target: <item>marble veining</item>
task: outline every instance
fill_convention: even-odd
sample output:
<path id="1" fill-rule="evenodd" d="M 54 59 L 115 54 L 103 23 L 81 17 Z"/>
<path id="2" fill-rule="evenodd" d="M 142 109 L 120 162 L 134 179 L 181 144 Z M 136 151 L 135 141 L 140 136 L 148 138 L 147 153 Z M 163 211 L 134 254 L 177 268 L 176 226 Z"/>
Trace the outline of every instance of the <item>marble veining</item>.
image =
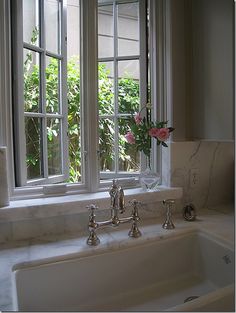
<path id="1" fill-rule="evenodd" d="M 207 188 L 206 198 L 204 203 L 203 206 L 206 206 L 208 203 L 209 198 L 212 187 L 213 181 L 212 176 L 213 178 L 213 173 L 216 160 L 217 152 L 220 146 L 220 145 L 219 141 L 218 144 L 217 142 L 215 148 L 213 152 L 212 161 L 210 165 L 209 174 L 209 180 Z"/>
<path id="2" fill-rule="evenodd" d="M 181 186 L 183 190 L 182 206 L 188 203 L 193 202 L 197 209 L 208 207 L 214 207 L 221 204 L 232 202 L 234 197 L 234 145 L 233 141 L 223 142 L 225 141 L 210 141 L 205 140 L 201 141 L 177 142 L 169 143 L 170 149 L 163 150 L 162 161 L 163 159 L 164 177 L 163 177 L 165 185 L 174 187 Z M 190 174 L 192 169 L 198 169 L 199 171 L 198 182 L 196 186 L 192 186 L 190 182 Z"/>
<path id="3" fill-rule="evenodd" d="M 201 146 L 201 142 L 202 143 L 200 140 L 196 148 L 196 149 L 192 154 L 190 157 L 190 161 L 197 155 Z"/>

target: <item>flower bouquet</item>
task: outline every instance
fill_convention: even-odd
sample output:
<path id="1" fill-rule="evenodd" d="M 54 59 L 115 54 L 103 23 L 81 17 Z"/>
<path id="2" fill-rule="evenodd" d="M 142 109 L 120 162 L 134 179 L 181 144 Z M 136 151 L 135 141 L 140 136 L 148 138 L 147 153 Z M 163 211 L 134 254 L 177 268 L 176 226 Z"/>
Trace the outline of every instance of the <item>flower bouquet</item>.
<path id="1" fill-rule="evenodd" d="M 152 139 L 156 140 L 157 145 L 161 145 L 165 147 L 169 147 L 166 142 L 174 128 L 170 127 L 167 127 L 168 121 L 155 122 L 151 121 L 151 106 L 149 103 L 143 107 L 141 111 L 135 113 L 133 120 L 130 126 L 130 129 L 125 136 L 127 143 L 130 144 L 135 145 L 137 150 L 142 152 L 146 155 L 147 159 L 147 168 L 145 172 L 140 175 L 141 184 L 143 183 L 148 190 L 152 189 L 156 186 L 160 179 L 160 177 L 158 178 L 158 182 L 153 179 L 146 179 L 146 182 L 142 181 L 142 175 L 147 174 L 152 174 L 152 176 L 157 176 L 151 170 L 151 164 L 150 160 L 151 154 L 151 147 Z M 146 108 L 146 116 L 142 117 L 142 111 Z"/>

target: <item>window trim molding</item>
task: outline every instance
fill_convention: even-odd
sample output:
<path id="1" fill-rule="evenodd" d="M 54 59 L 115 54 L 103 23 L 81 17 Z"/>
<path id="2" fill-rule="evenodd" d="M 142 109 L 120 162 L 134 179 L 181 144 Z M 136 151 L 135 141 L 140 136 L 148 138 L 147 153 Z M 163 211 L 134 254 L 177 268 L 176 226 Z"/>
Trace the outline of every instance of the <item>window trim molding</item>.
<path id="1" fill-rule="evenodd" d="M 60 30 L 58 36 L 60 44 L 60 52 L 56 53 L 49 52 L 46 48 L 44 2 L 39 0 L 38 6 L 40 36 L 38 45 L 34 45 L 24 42 L 23 33 L 23 0 L 12 0 L 12 18 L 14 22 L 12 24 L 12 38 L 13 42 L 12 47 L 17 58 L 13 57 L 12 62 L 13 75 L 14 79 L 13 92 L 14 120 L 14 131 L 15 163 L 18 169 L 15 173 L 16 186 L 24 186 L 39 185 L 60 182 L 69 178 L 68 155 L 67 124 L 67 93 L 66 76 L 67 66 L 66 59 L 67 54 L 66 43 L 66 21 L 67 17 L 65 8 L 66 0 L 59 1 L 61 21 L 59 19 Z M 44 173 L 43 177 L 32 179 L 27 179 L 26 157 L 25 116 L 40 118 L 42 130 L 41 128 L 40 144 L 44 156 L 41 165 Z M 30 52 L 37 53 L 39 58 L 40 88 L 40 101 L 39 106 L 42 109 L 37 112 L 25 112 L 23 104 L 24 103 L 23 58 L 24 49 Z M 47 158 L 48 152 L 47 127 L 47 122 L 48 118 L 56 119 L 60 119 L 60 143 L 61 165 L 61 173 L 57 175 L 49 175 Z M 47 57 L 52 57 L 59 61 L 58 77 L 59 95 L 59 114 L 51 114 L 46 111 L 46 80 L 45 76 L 46 72 L 46 67 L 45 63 Z"/>
<path id="2" fill-rule="evenodd" d="M 6 0 L 2 0 L 0 3 L 0 39 L 1 43 L 0 48 L 0 146 L 7 146 L 7 167 L 8 183 L 10 196 L 12 195 L 15 183 L 14 164 L 14 158 L 12 142 L 13 142 L 12 121 L 12 70 L 11 55 L 12 57 L 11 48 L 11 10 L 10 1 Z"/>
<path id="3" fill-rule="evenodd" d="M 21 107 L 18 102 L 24 99 L 23 90 L 23 79 L 19 79 L 19 75 L 23 72 L 23 33 L 19 30 L 23 30 L 23 19 L 22 4 L 22 0 L 20 1 L 11 1 L 11 12 L 12 16 L 11 17 L 15 22 L 11 25 L 12 29 L 12 43 L 13 41 L 12 48 L 16 53 L 20 57 L 14 58 L 12 52 L 12 67 L 13 83 L 12 90 L 13 112 L 14 110 L 13 118 L 15 127 L 13 129 L 14 139 L 14 143 L 11 144 L 15 146 L 14 147 L 15 160 L 14 165 L 18 165 L 19 170 L 15 172 L 15 185 L 19 184 L 19 186 L 22 182 L 26 182 L 26 167 L 24 155 L 26 155 L 26 147 L 25 136 L 20 135 L 25 133 L 24 127 L 24 111 L 19 107 Z M 23 122 L 19 123 L 21 119 Z"/>
<path id="4" fill-rule="evenodd" d="M 88 1 L 82 0 L 81 5 L 81 49 L 81 118 L 82 123 L 81 125 L 81 141 L 82 145 L 81 149 L 82 153 L 81 157 L 84 170 L 84 181 L 82 181 L 89 192 L 94 192 L 98 190 L 99 184 L 99 175 L 98 162 L 99 152 L 97 139 L 98 137 L 98 112 L 97 103 L 98 93 L 97 95 L 98 87 L 98 80 L 97 57 L 98 46 L 97 39 L 97 0 L 92 0 Z M 90 88 L 95 91 L 90 93 Z"/>

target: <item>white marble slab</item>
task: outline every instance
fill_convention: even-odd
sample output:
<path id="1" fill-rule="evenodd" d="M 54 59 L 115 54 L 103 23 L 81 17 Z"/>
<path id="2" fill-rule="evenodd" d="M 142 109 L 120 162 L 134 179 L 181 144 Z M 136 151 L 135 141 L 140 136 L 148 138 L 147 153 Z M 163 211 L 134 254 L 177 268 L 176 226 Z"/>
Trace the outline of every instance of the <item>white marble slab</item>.
<path id="1" fill-rule="evenodd" d="M 87 228 L 89 213 L 86 207 L 92 203 L 96 204 L 99 208 L 97 211 L 97 220 L 106 220 L 110 218 L 110 198 L 108 192 L 101 192 L 101 193 L 81 195 L 67 196 L 44 199 L 24 200 L 13 203 L 8 207 L 0 209 L 0 243 L 7 241 L 25 240 L 50 235 L 55 235 L 67 233 L 78 233 L 85 232 Z M 168 188 L 160 186 L 160 190 L 151 192 L 145 192 L 140 188 L 129 190 L 124 190 L 125 194 L 126 210 L 126 216 L 131 216 L 131 208 L 128 201 L 135 199 L 143 203 L 140 214 L 142 219 L 150 218 L 160 216 L 164 208 L 161 200 L 172 198 L 173 199 L 180 199 L 182 196 L 182 188 Z"/>
<path id="2" fill-rule="evenodd" d="M 169 143 L 169 149 L 163 149 L 163 154 L 162 158 L 163 166 L 163 178 L 166 185 L 174 187 L 181 186 L 183 189 L 183 204 L 192 203 L 199 209 L 206 207 L 213 207 L 220 204 L 232 202 L 234 197 L 234 143 L 230 141 L 229 142 L 211 141 L 190 141 L 188 142 L 175 142 Z M 190 176 L 192 169 L 198 169 L 198 182 L 194 187 L 191 183 Z"/>
<path id="3" fill-rule="evenodd" d="M 128 237 L 127 233 L 130 225 L 125 224 L 116 229 L 108 228 L 97 231 L 101 241 L 100 246 L 94 247 L 87 246 L 86 241 L 86 236 L 75 237 L 66 235 L 51 236 L 40 239 L 15 243 L 0 245 L 0 311 L 7 311 L 12 310 L 12 295 L 11 274 L 12 268 L 19 264 L 23 267 L 25 263 L 34 262 L 31 264 L 41 263 L 48 260 L 70 258 L 76 255 L 96 253 L 105 249 L 114 249 L 147 242 L 151 240 L 162 240 L 171 236 L 176 236 L 179 234 L 199 229 L 209 232 L 234 247 L 234 216 L 229 214 L 221 213 L 214 211 L 205 210 L 201 216 L 199 214 L 197 222 L 186 222 L 179 216 L 174 216 L 173 218 L 176 228 L 173 230 L 166 230 L 162 228 L 163 218 L 147 220 L 140 225 L 140 229 L 142 233 L 142 237 L 135 239 Z M 222 211 L 228 212 L 229 208 L 222 207 Z"/>
<path id="4" fill-rule="evenodd" d="M 86 206 L 92 203 L 94 203 L 98 205 L 100 209 L 109 209 L 110 203 L 109 191 L 103 192 L 91 193 L 57 197 L 12 201 L 9 206 L 0 209 L 0 222 L 6 221 L 5 222 L 22 220 L 31 219 L 73 214 L 80 212 L 87 212 Z M 172 188 L 163 186 L 159 186 L 158 191 L 148 192 L 144 191 L 142 188 L 128 189 L 124 190 L 126 203 L 134 198 L 145 203 L 161 202 L 163 200 L 169 198 L 178 199 L 182 197 L 182 187 L 176 187 Z"/>

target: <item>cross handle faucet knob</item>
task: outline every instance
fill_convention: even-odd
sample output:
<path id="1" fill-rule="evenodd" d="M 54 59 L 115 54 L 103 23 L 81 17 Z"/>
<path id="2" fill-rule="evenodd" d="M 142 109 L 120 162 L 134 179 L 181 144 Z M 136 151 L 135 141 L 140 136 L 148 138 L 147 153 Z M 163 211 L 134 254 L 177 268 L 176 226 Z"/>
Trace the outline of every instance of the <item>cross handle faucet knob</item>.
<path id="1" fill-rule="evenodd" d="M 93 212 L 92 213 L 94 213 L 94 211 L 98 209 L 98 208 L 95 204 L 91 204 L 85 207 Z"/>

